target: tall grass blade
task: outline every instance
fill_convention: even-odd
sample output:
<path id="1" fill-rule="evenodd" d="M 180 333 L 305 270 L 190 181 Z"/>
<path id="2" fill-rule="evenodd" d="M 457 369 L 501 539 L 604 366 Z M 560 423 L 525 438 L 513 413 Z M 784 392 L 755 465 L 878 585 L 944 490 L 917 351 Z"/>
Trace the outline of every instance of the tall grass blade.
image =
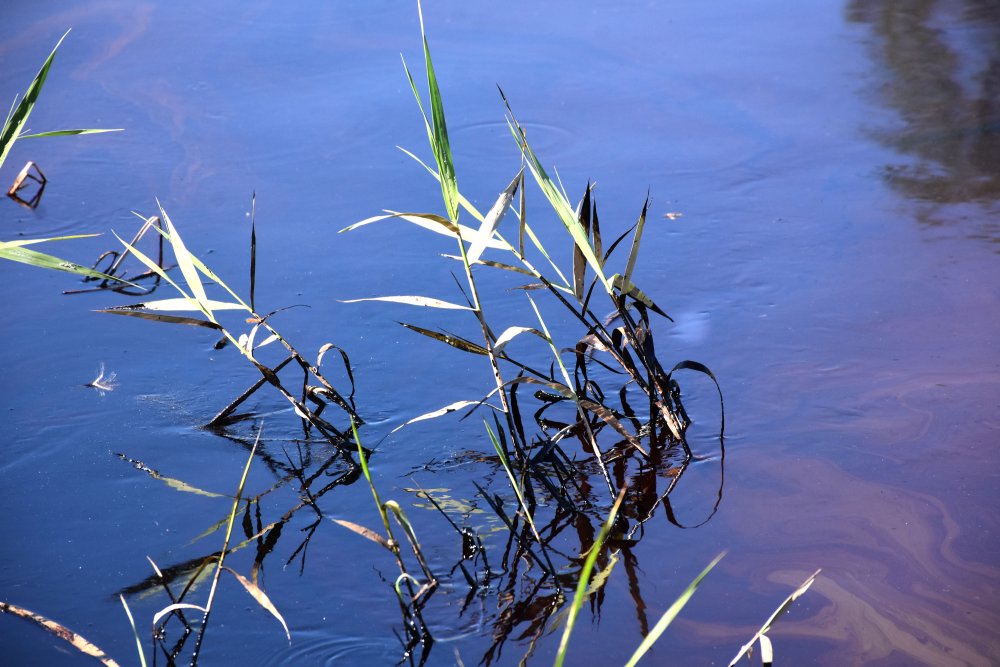
<path id="1" fill-rule="evenodd" d="M 635 228 L 635 232 L 632 243 L 623 278 L 626 283 L 630 282 L 637 260 L 645 223 L 649 202 L 649 197 L 648 193 L 642 210 Z"/>
<path id="2" fill-rule="evenodd" d="M 573 254 L 573 262 L 574 294 L 578 300 L 582 300 L 585 282 L 586 258 L 581 248 L 574 241 Z M 583 198 L 577 218 L 582 227 L 585 234 L 589 235 L 590 231 L 591 209 L 591 185 L 589 181 Z"/>
<path id="3" fill-rule="evenodd" d="M 225 556 L 228 552 L 233 528 L 250 468 L 257 451 L 263 429 L 262 424 L 257 433 L 238 486 L 228 518 L 226 531 L 223 546 L 218 556 L 217 565 L 213 578 L 201 626 L 192 655 L 192 664 L 196 664 L 200 650 L 206 631 L 219 581 L 224 564 Z"/>
<path id="4" fill-rule="evenodd" d="M 43 86 L 56 53 L 58 49 L 70 31 L 68 29 L 59 40 L 29 86 L 21 100 L 11 114 L 0 132 L 0 166 L 2 166 L 13 144 L 18 138 L 32 111 Z"/>
<path id="5" fill-rule="evenodd" d="M 255 221 L 255 210 L 256 196 L 254 191 L 252 195 L 251 214 L 251 244 L 250 251 L 249 284 L 249 293 L 250 307 L 251 311 L 255 311 L 256 258 L 256 244 Z"/>
<path id="6" fill-rule="evenodd" d="M 755 642 L 761 641 L 762 655 L 766 645 L 769 652 L 773 653 L 773 649 L 770 645 L 770 641 L 765 636 L 773 627 L 790 606 L 810 588 L 822 570 L 818 569 L 807 578 L 790 596 L 785 599 L 771 615 L 756 634 L 744 645 L 728 667 L 734 667 L 740 659 L 749 654 Z"/>
<path id="7" fill-rule="evenodd" d="M 544 547 L 544 544 L 538 532 L 528 506 L 526 502 L 520 485 L 517 480 L 507 455 L 497 436 L 490 427 L 488 423 L 484 420 L 485 425 L 489 436 L 495 450 L 507 475 L 510 484 L 517 497 L 521 510 L 533 533 L 538 543 Z"/>
<path id="8" fill-rule="evenodd" d="M 624 667 L 634 667 L 659 638 L 691 598 L 701 582 L 726 554 L 721 553 L 694 579 L 663 615 L 654 627 L 640 644 Z"/>
<path id="9" fill-rule="evenodd" d="M 611 510 L 589 552 L 580 573 L 574 597 L 570 606 L 570 610 L 560 642 L 554 665 L 556 667 L 562 667 L 565 659 L 570 637 L 585 596 L 590 580 L 590 575 L 600 551 L 615 522 L 618 511 L 624 499 L 626 490 L 624 486 L 619 493 Z"/>
<path id="10" fill-rule="evenodd" d="M 133 616 L 125 600 L 123 595 L 119 595 L 120 600 L 124 608 L 132 629 L 136 644 L 141 666 L 146 667 L 146 662 L 143 647 L 136 626 Z"/>
<path id="11" fill-rule="evenodd" d="M 13 107 L 0 131 L 0 168 L 3 165 L 15 141 L 26 138 L 31 138 L 98 133 L 115 131 L 119 129 L 79 129 L 52 131 L 32 134 L 22 134 L 23 129 L 36 103 L 46 79 L 52 63 L 58 49 L 70 31 L 68 29 L 59 40 L 29 86 L 21 100 Z"/>
<path id="12" fill-rule="evenodd" d="M 542 317 L 538 308 L 534 301 L 531 297 L 526 295 L 531 305 L 542 328 L 543 337 L 548 343 L 555 359 L 560 369 L 567 388 L 573 385 L 567 369 L 564 364 L 557 348 Z M 576 395 L 574 391 L 571 396 L 576 400 Z"/>
<path id="13" fill-rule="evenodd" d="M 458 219 L 458 186 L 447 130 L 442 98 L 433 66 L 425 30 L 421 2 L 417 1 L 420 24 L 433 127 L 433 138 L 432 145 L 441 178 L 442 193 L 449 217 L 455 223 Z"/>
<path id="14" fill-rule="evenodd" d="M 13 241 L 0 241 L 0 248 L 6 247 L 10 248 L 49 242 L 51 241 L 70 240 L 84 238 L 90 238 L 99 236 L 99 234 L 79 234 L 75 235 L 71 235 L 38 239 L 21 239 Z"/>
<path id="15" fill-rule="evenodd" d="M 41 615 L 19 606 L 0 601 L 0 613 L 10 613 L 30 621 L 52 634 L 68 642 L 77 650 L 82 653 L 98 660 L 106 667 L 118 667 L 118 663 L 106 655 L 100 648 L 68 628 Z"/>
<path id="16" fill-rule="evenodd" d="M 486 259 L 480 258 L 477 263 L 478 264 L 516 273 L 534 278 L 535 274 L 528 270 L 521 267 Z M 442 254 L 443 257 L 459 261 L 463 260 L 462 256 L 447 254 Z"/>
<path id="17" fill-rule="evenodd" d="M 501 90 L 500 92 L 509 114 L 508 122 L 510 129 L 527 160 L 529 169 L 554 210 L 591 267 L 600 279 L 606 290 L 611 290 L 604 272 L 602 263 L 593 250 L 588 236 L 568 200 L 564 194 L 548 175 L 528 143 L 524 129 L 518 122 L 515 117 L 509 103 Z"/>
<path id="18" fill-rule="evenodd" d="M 526 208 L 525 181 L 523 166 L 522 165 L 521 176 L 521 180 L 519 186 L 520 191 L 519 196 L 519 218 L 518 241 L 518 257 L 523 260 L 525 258 L 524 247 L 524 237 L 527 224 L 526 217 Z"/>
<path id="19" fill-rule="evenodd" d="M 591 222 L 591 230 L 590 230 L 594 251 L 597 257 L 602 259 L 603 264 L 603 245 L 600 228 L 596 199 L 593 203 L 592 217 Z"/>

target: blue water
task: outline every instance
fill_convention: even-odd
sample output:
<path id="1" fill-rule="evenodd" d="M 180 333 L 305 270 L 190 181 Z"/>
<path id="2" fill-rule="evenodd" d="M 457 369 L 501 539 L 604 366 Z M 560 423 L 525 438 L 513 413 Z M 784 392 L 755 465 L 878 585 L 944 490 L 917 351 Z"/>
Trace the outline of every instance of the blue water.
<path id="1" fill-rule="evenodd" d="M 663 365 L 694 358 L 713 368 L 727 397 L 725 483 L 719 511 L 698 529 L 680 530 L 660 512 L 610 575 L 598 615 L 585 605 L 570 648 L 569 664 L 621 664 L 684 586 L 719 551 L 729 551 L 647 660 L 675 664 L 726 664 L 793 587 L 818 567 L 824 573 L 772 633 L 778 664 L 993 664 L 1000 660 L 997 483 L 1000 166 L 1000 13 L 989 2 L 769 3 L 740 6 L 628 2 L 594 9 L 571 3 L 428 3 L 424 9 L 463 193 L 485 210 L 521 165 L 503 120 L 500 84 L 546 166 L 554 165 L 573 199 L 594 179 L 606 238 L 634 223 L 648 189 L 653 198 L 636 280 L 677 322 L 655 325 Z M 5 188 L 28 159 L 36 162 L 50 180 L 37 210 L 0 201 L 0 240 L 98 232 L 104 236 L 49 246 L 47 251 L 85 264 L 137 228 L 133 210 L 151 216 L 159 199 L 193 251 L 245 295 L 251 191 L 257 195 L 258 302 L 265 310 L 301 304 L 274 321 L 303 353 L 332 341 L 350 352 L 366 444 L 381 443 L 372 464 L 379 492 L 406 507 L 437 574 L 457 561 L 457 535 L 412 489 L 431 488 L 454 518 L 481 531 L 495 565 L 507 538 L 471 483 L 486 480 L 500 493 L 505 480 L 478 458 L 492 450 L 478 419 L 445 418 L 388 433 L 409 418 L 455 401 L 482 397 L 493 383 L 487 364 L 397 327 L 395 319 L 475 334 L 467 316 L 340 301 L 387 294 L 423 294 L 458 302 L 448 240 L 393 221 L 338 236 L 337 230 L 385 209 L 442 213 L 439 188 L 396 144 L 433 160 L 398 54 L 418 73 L 422 61 L 416 8 L 405 3 L 217 3 L 201 8 L 170 3 L 9 3 L 0 10 L 0 94 L 22 92 L 55 41 L 71 26 L 29 125 L 35 131 L 71 127 L 123 127 L 118 134 L 19 141 L 0 172 Z M 152 574 L 147 555 L 162 569 L 208 555 L 221 546 L 221 533 L 192 541 L 227 515 L 252 434 L 245 423 L 228 438 L 197 428 L 255 379 L 255 371 L 207 330 L 163 325 L 91 312 L 129 301 L 111 293 L 63 295 L 76 279 L 4 262 L 0 274 L 5 316 L 1 344 L 0 599 L 39 612 L 81 633 L 123 664 L 136 663 L 135 643 L 118 597 Z M 398 572 L 389 553 L 328 519 L 380 526 L 367 486 L 359 482 L 326 493 L 319 525 L 311 512 L 296 513 L 265 560 L 260 581 L 288 623 L 293 639 L 231 579 L 222 580 L 201 664 L 394 664 L 401 659 L 399 610 L 390 585 Z M 426 664 L 478 664 L 513 607 L 495 582 L 465 607 L 466 581 L 446 575 L 424 614 L 435 641 Z M 670 500 L 678 523 L 697 524 L 711 514 L 720 482 L 716 398 L 711 383 L 691 372 L 680 378 L 692 418 L 691 447 L 706 460 L 690 465 Z M 302 431 L 277 395 L 262 394 L 252 405 L 264 417 L 265 448 L 251 469 L 247 493 L 259 494 L 284 477 Z M 86 664 L 62 642 L 18 618 L 0 616 L 0 663 Z M 488 279 L 487 306 L 500 326 L 534 324 L 521 296 Z M 567 262 L 569 243 L 532 186 L 528 218 Z M 150 617 L 169 602 L 156 588 L 127 596 L 148 653 Z M 530 649 L 529 613 L 491 660 L 515 665 Z M 260 501 L 265 524 L 301 501 L 295 485 L 284 484 Z M 549 664 L 562 626 L 551 617 L 528 662 Z M 217 497 L 180 490 L 122 460 L 120 454 Z M 119 386 L 103 394 L 87 386 L 103 362 Z M 250 547 L 226 561 L 247 576 L 255 558 Z M 311 529 L 305 562 L 290 558 Z M 579 334 L 560 324 L 566 347 Z M 314 461 L 331 455 L 315 444 Z"/>

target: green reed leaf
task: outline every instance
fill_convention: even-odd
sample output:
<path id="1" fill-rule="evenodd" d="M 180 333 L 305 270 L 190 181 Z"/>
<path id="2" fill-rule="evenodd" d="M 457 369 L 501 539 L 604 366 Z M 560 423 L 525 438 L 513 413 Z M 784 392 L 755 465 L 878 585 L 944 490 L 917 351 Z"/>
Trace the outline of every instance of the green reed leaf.
<path id="1" fill-rule="evenodd" d="M 624 667 L 634 667 L 659 638 L 691 598 L 701 582 L 726 554 L 722 552 L 695 578 L 661 617 L 654 627 L 640 644 Z"/>

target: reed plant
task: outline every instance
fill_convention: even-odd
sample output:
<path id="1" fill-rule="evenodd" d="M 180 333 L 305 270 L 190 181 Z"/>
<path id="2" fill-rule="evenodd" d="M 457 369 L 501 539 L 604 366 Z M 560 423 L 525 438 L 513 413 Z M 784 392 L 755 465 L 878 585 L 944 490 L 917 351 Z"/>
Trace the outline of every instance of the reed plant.
<path id="1" fill-rule="evenodd" d="M 410 331 L 485 360 L 493 381 L 485 393 L 413 417 L 396 429 L 457 412 L 492 411 L 484 421 L 485 453 L 479 460 L 505 480 L 506 490 L 476 483 L 476 491 L 508 533 L 495 576 L 475 527 L 458 525 L 428 490 L 418 490 L 447 520 L 462 542 L 462 555 L 449 575 L 460 569 L 472 594 L 485 589 L 511 601 L 495 620 L 491 643 L 480 662 L 491 665 L 520 623 L 528 661 L 542 637 L 558 630 L 557 667 L 569 659 L 572 635 L 585 601 L 599 609 L 605 585 L 619 562 L 635 578 L 633 547 L 656 508 L 664 507 L 670 521 L 682 526 L 670 507 L 670 497 L 694 456 L 685 436 L 692 422 L 683 406 L 679 375 L 686 370 L 708 377 L 718 393 L 720 466 L 724 456 L 724 404 L 718 380 L 705 364 L 687 359 L 661 365 L 655 345 L 656 318 L 669 323 L 670 317 L 637 283 L 637 266 L 650 207 L 648 194 L 634 222 L 605 243 L 593 184 L 588 182 L 575 206 L 560 181 L 549 176 L 504 93 L 500 93 L 518 159 L 512 177 L 484 214 L 459 189 L 442 98 L 418 0 L 427 105 L 405 60 L 404 71 L 421 114 L 434 162 L 433 167 L 407 151 L 439 184 L 445 214 L 386 211 L 341 230 L 345 232 L 395 218 L 454 240 L 456 253 L 445 257 L 461 268 L 460 297 L 449 301 L 425 295 L 391 295 L 352 299 L 347 302 L 382 301 L 462 313 L 470 318 L 479 336 L 459 336 L 444 328 L 401 323 Z M 381 532 L 340 517 L 332 521 L 389 551 L 399 572 L 392 585 L 403 618 L 403 658 L 424 665 L 434 641 L 423 613 L 443 578 L 432 571 L 414 525 L 398 501 L 382 499 L 368 464 L 375 451 L 362 446 L 350 359 L 344 350 L 328 342 L 312 357 L 301 354 L 275 327 L 282 311 L 257 308 L 255 206 L 251 205 L 249 291 L 246 300 L 192 252 L 159 202 L 157 215 L 141 217 L 141 229 L 118 249 L 107 251 L 90 269 L 22 248 L 48 239 L 0 244 L 0 257 L 78 274 L 103 289 L 144 297 L 141 302 L 105 308 L 100 312 L 213 330 L 261 374 L 256 381 L 209 420 L 206 426 L 246 447 L 249 454 L 228 514 L 195 539 L 224 531 L 221 550 L 162 569 L 150 560 L 155 575 L 119 593 L 135 635 L 141 665 L 147 664 L 143 643 L 125 596 L 160 590 L 170 599 L 152 618 L 153 645 L 174 665 L 192 635 L 191 664 L 197 664 L 223 572 L 228 572 L 291 634 L 285 621 L 258 582 L 258 574 L 287 524 L 304 509 L 317 516 L 285 565 L 300 557 L 304 569 L 306 547 L 325 517 L 319 501 L 329 491 L 365 478 L 381 521 Z M 303 425 L 297 463 L 283 447 L 284 461 L 262 449 L 260 429 L 251 442 L 228 429 L 255 415 L 237 412 L 266 384 L 278 392 Z M 490 311 L 483 272 L 495 271 L 530 282 L 519 287 L 532 318 L 498 325 Z M 626 665 L 637 664 L 674 620 L 722 555 L 697 574 L 645 635 Z M 14 140 L 28 136 L 20 133 L 55 54 L 54 49 L 32 87 L 4 126 L 2 162 Z M 0 610 L 30 619 L 108 665 L 115 664 L 106 654 L 65 627 L 20 607 L 0 602 Z M 734 665 L 759 644 L 762 658 L 773 657 L 768 633 L 784 611 L 815 581 L 816 572 L 783 603 L 732 661 Z M 173 489 L 212 498 L 223 496 L 162 473 L 121 452 L 118 457 Z M 263 520 L 262 499 L 284 485 L 294 485 L 297 501 L 272 522 Z M 572 259 L 564 268 L 542 241 L 541 224 L 563 228 Z M 277 477 L 272 487 L 249 498 L 244 493 L 250 467 L 256 458 Z M 340 391 L 320 369 L 325 354 L 340 354 L 351 391 Z M 252 544 L 258 548 L 249 577 L 225 565 L 229 555 Z M 528 223 L 528 178 L 546 202 Z M 308 450 L 315 439 L 332 446 L 333 454 L 314 462 Z M 157 240 L 156 259 L 138 247 L 148 234 Z M 189 602 L 200 583 L 211 581 L 205 602 Z M 150 299 L 153 290 L 169 285 L 178 296 Z M 130 257 L 142 264 L 142 273 L 129 276 L 125 264 Z M 552 310 L 573 327 L 566 343 L 566 326 L 553 327 Z M 469 571 L 464 562 L 481 557 L 485 572 Z M 284 350 L 276 360 L 265 360 L 263 348 Z M 245 540 L 232 544 L 238 516 Z M 200 624 L 185 617 L 185 612 L 200 612 Z M 463 214 L 476 220 L 472 227 L 458 222 Z M 167 641 L 176 624 L 181 628 L 179 639 Z M 299 369 L 293 384 L 284 368 Z M 720 490 L 706 522 L 722 501 Z M 623 262 L 613 254 L 628 246 Z"/>
<path id="2" fill-rule="evenodd" d="M 630 500 L 636 521 L 617 529 L 631 538 L 646 520 L 627 496 L 627 470 L 631 465 L 639 479 L 680 459 L 680 470 L 658 501 L 664 503 L 693 455 L 684 437 L 690 421 L 684 409 L 676 374 L 687 369 L 710 377 L 723 401 L 721 391 L 712 370 L 698 362 L 683 359 L 667 369 L 657 359 L 651 317 L 671 318 L 633 281 L 649 208 L 648 196 L 635 223 L 605 247 L 593 185 L 588 183 L 578 204 L 574 207 L 561 184 L 549 176 L 502 91 L 508 126 L 521 156 L 521 167 L 484 214 L 460 191 L 447 128 L 446 116 L 418 1 L 428 101 L 427 107 L 404 59 L 404 69 L 424 123 L 435 165 L 431 167 L 409 152 L 440 184 L 445 214 L 385 212 L 345 228 L 344 232 L 395 218 L 453 239 L 464 278 L 459 302 L 422 295 L 395 295 L 353 299 L 349 302 L 383 301 L 471 314 L 482 337 L 475 341 L 443 329 L 400 323 L 406 328 L 469 354 L 486 357 L 495 385 L 486 395 L 454 403 L 410 419 L 406 425 L 463 410 L 474 410 L 497 400 L 485 428 L 497 462 L 514 496 L 515 512 L 509 515 L 500 496 L 479 486 L 480 494 L 512 535 L 504 562 L 528 557 L 556 587 L 556 600 L 562 598 L 562 582 L 572 582 L 578 591 L 589 590 L 595 558 L 605 545 L 602 537 L 576 548 L 588 555 L 582 568 L 569 579 L 552 545 L 568 516 L 594 513 L 594 508 L 616 501 L 610 517 L 622 524 L 617 508 Z M 535 320 L 497 326 L 487 314 L 478 272 L 494 269 L 530 279 L 522 288 Z M 564 271 L 528 220 L 526 189 L 527 173 L 544 196 L 548 209 L 531 215 L 540 225 L 554 219 L 569 236 L 573 265 Z M 531 291 L 545 293 L 579 329 L 570 346 L 560 346 Z M 541 341 L 549 356 L 548 369 L 511 351 L 513 340 L 525 336 Z M 580 493 L 580 481 L 589 462 L 595 464 L 607 490 L 604 500 Z M 527 387 L 542 404 L 534 413 L 536 432 L 526 422 L 518 387 Z M 628 256 L 619 272 L 612 269 L 612 254 L 631 235 Z M 565 445 L 574 440 L 590 457 L 581 461 Z M 637 411 L 627 397 L 630 388 L 642 398 L 643 408 Z M 598 315 L 597 299 L 608 299 L 612 315 Z M 605 581 L 618 557 L 609 552 L 601 581 Z M 478 222 L 471 228 L 458 222 L 463 211 Z M 597 379 L 593 366 L 612 379 Z M 535 640 L 546 624 L 536 622 Z M 549 419 L 548 414 L 560 410 L 562 419 Z M 720 448 L 725 423 L 720 416 Z M 502 639 L 510 633 L 494 631 Z"/>

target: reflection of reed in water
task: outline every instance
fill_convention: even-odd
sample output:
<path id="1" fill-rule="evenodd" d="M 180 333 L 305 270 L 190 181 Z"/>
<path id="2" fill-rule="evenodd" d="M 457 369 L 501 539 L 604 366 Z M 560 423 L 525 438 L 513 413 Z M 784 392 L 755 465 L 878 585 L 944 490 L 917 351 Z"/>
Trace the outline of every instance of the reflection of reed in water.
<path id="1" fill-rule="evenodd" d="M 879 87 L 879 95 L 889 107 L 898 113 L 903 125 L 873 131 L 880 142 L 915 160 L 885 167 L 886 180 L 908 197 L 935 205 L 969 202 L 994 203 L 1000 198 L 1000 6 L 992 0 L 963 0 L 955 3 L 938 0 L 898 0 L 876 3 L 853 1 L 848 8 L 849 21 L 870 24 L 875 34 L 871 53 L 884 68 L 885 84 Z M 1000 241 L 1000 227 L 985 218 L 975 235 Z M 929 224 L 943 224 L 932 210 L 925 210 L 920 220 Z"/>

